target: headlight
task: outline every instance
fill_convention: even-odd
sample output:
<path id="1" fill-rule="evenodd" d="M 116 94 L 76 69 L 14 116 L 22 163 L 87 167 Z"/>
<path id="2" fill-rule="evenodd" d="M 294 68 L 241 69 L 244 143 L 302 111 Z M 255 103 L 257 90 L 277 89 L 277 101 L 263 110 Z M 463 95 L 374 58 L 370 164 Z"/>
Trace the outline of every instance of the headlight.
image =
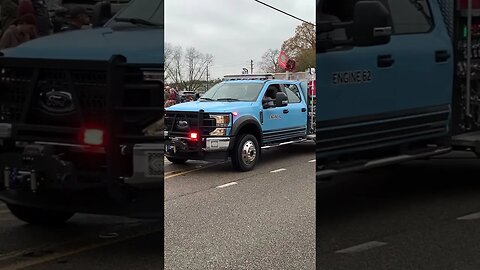
<path id="1" fill-rule="evenodd" d="M 217 127 L 227 127 L 230 123 L 230 115 L 211 115 L 210 117 L 215 119 Z"/>
<path id="2" fill-rule="evenodd" d="M 209 134 L 212 136 L 226 136 L 227 130 L 226 128 L 218 128 L 216 129 Z"/>

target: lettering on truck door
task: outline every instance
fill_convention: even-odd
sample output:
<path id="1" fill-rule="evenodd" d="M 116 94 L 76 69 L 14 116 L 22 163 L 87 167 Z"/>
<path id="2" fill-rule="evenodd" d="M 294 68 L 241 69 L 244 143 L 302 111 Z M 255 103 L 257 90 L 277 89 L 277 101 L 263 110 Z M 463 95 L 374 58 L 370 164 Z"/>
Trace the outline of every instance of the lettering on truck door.
<path id="1" fill-rule="evenodd" d="M 348 46 L 339 47 L 317 54 L 317 84 L 319 90 L 317 94 L 317 116 L 318 128 L 322 128 L 322 122 L 341 119 L 350 119 L 355 117 L 379 114 L 391 110 L 394 103 L 392 86 L 404 79 L 398 76 L 398 71 L 394 65 L 380 65 L 379 59 L 389 59 L 395 46 L 393 41 L 388 44 L 364 47 Z M 319 7 L 318 16 L 318 21 L 341 22 L 353 22 L 354 5 L 357 1 L 349 1 L 349 6 L 337 0 L 325 0 L 322 7 Z M 327 34 L 327 37 L 336 41 L 345 41 L 351 38 L 351 33 L 344 29 L 340 29 Z"/>

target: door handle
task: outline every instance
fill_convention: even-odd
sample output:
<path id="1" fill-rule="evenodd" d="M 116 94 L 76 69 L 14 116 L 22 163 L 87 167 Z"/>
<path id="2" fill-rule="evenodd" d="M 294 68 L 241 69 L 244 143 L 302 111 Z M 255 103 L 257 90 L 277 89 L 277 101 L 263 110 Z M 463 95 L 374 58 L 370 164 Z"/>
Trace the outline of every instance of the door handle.
<path id="1" fill-rule="evenodd" d="M 303 109 L 300 111 L 305 112 L 308 110 L 306 108 L 301 108 Z"/>
<path id="2" fill-rule="evenodd" d="M 395 61 L 392 56 L 393 55 L 379 55 L 377 61 L 377 63 L 378 67 L 383 68 L 392 67 L 395 62 Z"/>
<path id="3" fill-rule="evenodd" d="M 288 114 L 290 112 L 288 111 L 290 110 L 287 109 L 283 110 L 284 115 L 285 114 Z"/>
<path id="4" fill-rule="evenodd" d="M 440 50 L 435 52 L 435 61 L 438 63 L 442 63 L 446 62 L 450 59 L 451 55 L 445 50 Z"/>

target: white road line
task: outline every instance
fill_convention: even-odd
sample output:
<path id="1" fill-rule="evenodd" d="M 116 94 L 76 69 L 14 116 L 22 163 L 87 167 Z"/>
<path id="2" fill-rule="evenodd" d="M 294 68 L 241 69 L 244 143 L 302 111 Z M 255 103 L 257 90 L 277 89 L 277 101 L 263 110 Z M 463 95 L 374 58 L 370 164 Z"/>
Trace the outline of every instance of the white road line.
<path id="1" fill-rule="evenodd" d="M 475 220 L 480 219 L 480 212 L 476 212 L 478 213 L 473 213 L 468 215 L 462 216 L 457 218 L 457 220 Z"/>
<path id="2" fill-rule="evenodd" d="M 279 169 L 271 171 L 271 173 L 276 173 L 288 170 L 284 168 L 280 168 L 282 169 Z"/>
<path id="3" fill-rule="evenodd" d="M 336 251 L 335 253 L 344 254 L 349 254 L 362 252 L 370 249 L 379 247 L 387 245 L 388 244 L 384 242 L 374 241 L 370 241 L 372 242 L 368 242 L 358 245 L 344 249 Z"/>
<path id="4" fill-rule="evenodd" d="M 219 189 L 221 188 L 225 188 L 231 186 L 239 184 L 236 182 L 232 182 L 230 183 L 229 183 L 215 187 Z"/>
<path id="5" fill-rule="evenodd" d="M 315 163 L 316 161 L 316 159 L 312 159 L 314 160 L 310 160 L 309 163 Z"/>

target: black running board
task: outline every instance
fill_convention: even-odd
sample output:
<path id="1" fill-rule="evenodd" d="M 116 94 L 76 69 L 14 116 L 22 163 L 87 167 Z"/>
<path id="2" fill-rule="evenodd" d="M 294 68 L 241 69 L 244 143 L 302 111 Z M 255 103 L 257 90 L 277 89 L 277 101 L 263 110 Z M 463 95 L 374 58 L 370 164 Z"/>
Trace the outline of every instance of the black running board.
<path id="1" fill-rule="evenodd" d="M 342 168 L 334 169 L 333 168 L 317 169 L 316 177 L 317 181 L 327 178 L 333 177 L 342 174 L 349 173 L 381 167 L 403 162 L 419 159 L 425 158 L 431 156 L 440 155 L 448 153 L 452 150 L 450 147 L 446 147 L 442 148 L 436 148 L 435 150 L 427 151 L 422 152 L 413 154 L 405 154 L 397 156 L 379 159 L 368 161 L 361 164 Z"/>

